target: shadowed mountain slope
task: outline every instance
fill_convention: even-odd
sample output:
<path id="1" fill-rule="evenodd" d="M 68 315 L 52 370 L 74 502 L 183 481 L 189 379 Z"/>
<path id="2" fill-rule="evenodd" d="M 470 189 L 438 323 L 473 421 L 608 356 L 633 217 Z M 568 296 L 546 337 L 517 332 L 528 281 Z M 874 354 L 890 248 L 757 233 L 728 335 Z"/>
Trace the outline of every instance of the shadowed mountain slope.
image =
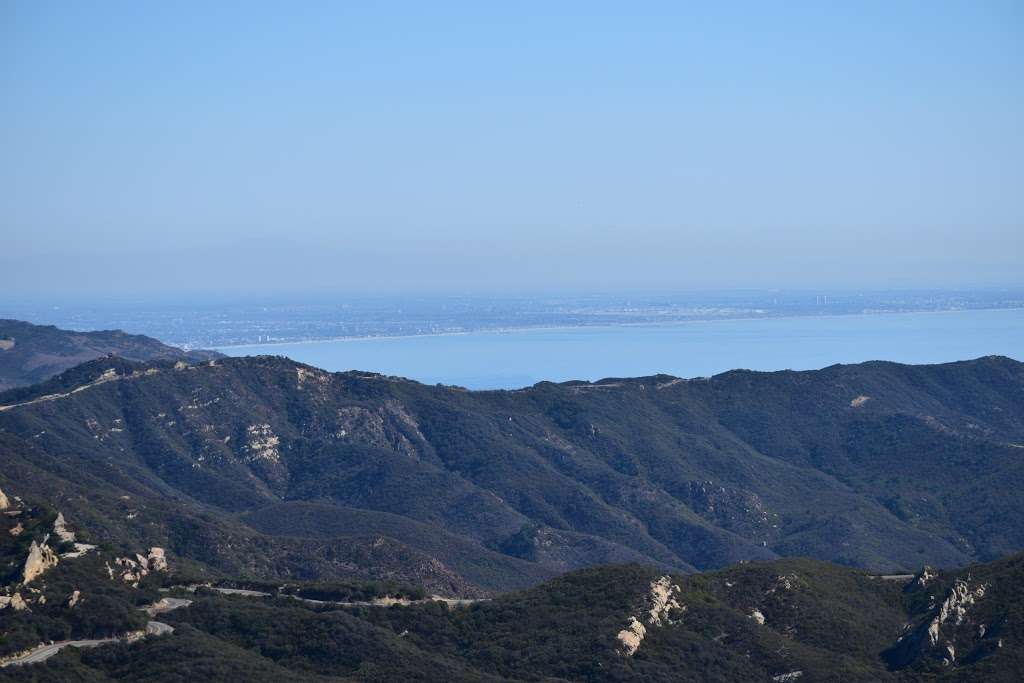
<path id="1" fill-rule="evenodd" d="M 640 562 L 683 572 L 737 563 L 799 554 L 884 572 L 930 564 L 949 567 L 997 557 L 1024 547 L 1024 364 L 999 356 L 932 367 L 875 362 L 806 372 L 731 372 L 708 379 L 683 380 L 667 376 L 539 385 L 516 391 L 471 392 L 367 373 L 329 373 L 274 356 L 224 359 L 191 365 L 106 358 L 88 362 L 40 385 L 0 394 L 0 488 L 49 501 L 111 538 L 161 547 L 208 570 L 261 577 L 377 575 L 421 583 L 448 592 L 494 591 L 528 585 L 558 572 L 603 563 Z"/>

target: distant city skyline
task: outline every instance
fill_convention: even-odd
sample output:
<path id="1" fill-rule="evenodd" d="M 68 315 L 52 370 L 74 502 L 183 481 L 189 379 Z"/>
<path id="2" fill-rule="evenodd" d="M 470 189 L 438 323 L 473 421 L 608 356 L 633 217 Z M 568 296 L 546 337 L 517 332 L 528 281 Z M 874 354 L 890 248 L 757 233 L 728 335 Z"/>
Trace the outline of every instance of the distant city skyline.
<path id="1" fill-rule="evenodd" d="M 115 2 L 48 4 L 16 1 L 0 7 L 0 243 L 1 300 L 83 297 L 190 298 L 339 292 L 359 294 L 822 288 L 863 289 L 1010 286 L 1024 285 L 1020 257 L 1024 252 L 1024 6 L 1016 2 L 708 4 L 518 3 L 400 3 L 373 7 L 339 3 L 181 3 L 165 6 Z"/>

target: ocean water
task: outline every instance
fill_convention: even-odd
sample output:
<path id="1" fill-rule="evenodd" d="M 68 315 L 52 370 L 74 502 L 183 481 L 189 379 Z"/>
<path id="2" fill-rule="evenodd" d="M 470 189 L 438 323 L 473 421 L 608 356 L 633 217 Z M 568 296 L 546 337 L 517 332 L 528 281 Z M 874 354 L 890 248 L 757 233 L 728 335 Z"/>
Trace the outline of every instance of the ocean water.
<path id="1" fill-rule="evenodd" d="M 827 316 L 710 321 L 657 325 L 590 327 L 470 333 L 456 335 L 357 339 L 228 347 L 219 350 L 230 355 L 276 354 L 332 371 L 361 370 L 401 376 L 427 383 L 453 384 L 475 389 L 518 388 L 541 381 L 590 380 L 664 373 L 684 377 L 708 376 L 735 368 L 760 370 L 815 369 L 838 363 L 885 360 L 907 363 L 938 363 L 992 355 L 1004 355 L 1024 361 L 1024 309 Z"/>

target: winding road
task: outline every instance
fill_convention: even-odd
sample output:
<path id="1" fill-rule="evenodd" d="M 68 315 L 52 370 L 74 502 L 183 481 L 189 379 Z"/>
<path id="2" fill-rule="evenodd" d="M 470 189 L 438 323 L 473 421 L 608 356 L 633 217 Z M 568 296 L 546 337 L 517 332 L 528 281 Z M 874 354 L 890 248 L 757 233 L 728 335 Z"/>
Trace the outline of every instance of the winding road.
<path id="1" fill-rule="evenodd" d="M 210 586 L 188 586 L 187 589 L 194 590 L 199 587 L 203 587 L 224 594 L 251 597 L 284 597 L 315 605 L 329 605 L 346 607 L 359 606 L 365 606 L 386 607 L 394 605 L 406 606 L 436 602 L 441 602 L 451 607 L 464 607 L 478 602 L 490 600 L 486 598 L 476 599 L 447 598 L 435 595 L 422 599 L 412 599 L 383 597 L 367 601 L 328 601 L 305 598 L 299 596 L 280 593 L 274 594 L 269 592 L 241 589 Z"/>
<path id="2" fill-rule="evenodd" d="M 18 666 L 43 662 L 52 657 L 66 647 L 85 648 L 91 648 L 118 642 L 132 642 L 146 635 L 160 636 L 172 634 L 175 628 L 165 623 L 151 620 L 147 624 L 145 631 L 120 637 L 100 639 L 69 640 L 40 645 L 23 655 L 0 664 L 0 668 L 13 665 Z M 157 602 L 140 609 L 151 616 L 168 612 L 191 604 L 191 600 L 175 598 L 163 598 Z"/>

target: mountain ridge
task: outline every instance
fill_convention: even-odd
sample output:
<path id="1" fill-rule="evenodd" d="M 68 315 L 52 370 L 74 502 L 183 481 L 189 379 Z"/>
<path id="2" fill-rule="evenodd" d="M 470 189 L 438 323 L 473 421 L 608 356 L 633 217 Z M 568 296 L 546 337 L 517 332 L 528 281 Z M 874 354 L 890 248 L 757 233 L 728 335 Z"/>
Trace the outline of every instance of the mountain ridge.
<path id="1" fill-rule="evenodd" d="M 373 535 L 377 524 L 404 539 L 396 545 L 438 560 L 438 547 L 461 548 L 441 561 L 446 576 L 454 562 L 476 579 L 438 579 L 457 592 L 509 588 L 590 564 L 637 561 L 687 571 L 789 555 L 808 555 L 888 572 L 927 563 L 950 567 L 999 556 L 1022 547 L 1013 482 L 1021 480 L 1017 444 L 1024 439 L 1024 365 L 1000 356 L 934 366 L 908 366 L 879 362 L 781 374 L 734 370 L 706 379 L 684 380 L 667 376 L 542 384 L 518 390 L 473 392 L 363 372 L 329 373 L 280 357 L 222 358 L 197 364 L 99 359 L 71 369 L 39 386 L 0 393 L 0 405 L 24 404 L 0 411 L 0 443 L 13 465 L 1 474 L 4 488 L 36 495 L 54 488 L 81 490 L 80 480 L 93 480 L 112 510 L 125 490 L 167 516 L 142 533 L 201 564 L 234 573 L 248 562 L 235 550 L 218 558 L 196 551 L 169 528 L 179 524 L 240 538 L 259 538 L 266 556 L 249 570 L 262 577 L 302 563 L 294 548 L 333 543 L 349 527 Z M 136 527 L 105 512 L 107 528 Z M 937 501 L 931 495 L 939 484 L 952 488 Z M 25 459 L 28 447 L 49 454 Z M 495 576 L 519 576 L 505 587 Z M 54 470 L 74 471 L 78 483 Z"/>
<path id="2" fill-rule="evenodd" d="M 120 330 L 107 330 L 82 332 L 62 329 L 51 325 L 36 325 L 28 322 L 10 319 L 0 319 L 0 391 L 35 384 L 88 360 L 114 354 L 133 360 L 144 361 L 162 358 L 169 358 L 196 361 L 222 357 L 219 352 L 203 350 L 183 350 L 143 335 L 125 333 Z"/>

